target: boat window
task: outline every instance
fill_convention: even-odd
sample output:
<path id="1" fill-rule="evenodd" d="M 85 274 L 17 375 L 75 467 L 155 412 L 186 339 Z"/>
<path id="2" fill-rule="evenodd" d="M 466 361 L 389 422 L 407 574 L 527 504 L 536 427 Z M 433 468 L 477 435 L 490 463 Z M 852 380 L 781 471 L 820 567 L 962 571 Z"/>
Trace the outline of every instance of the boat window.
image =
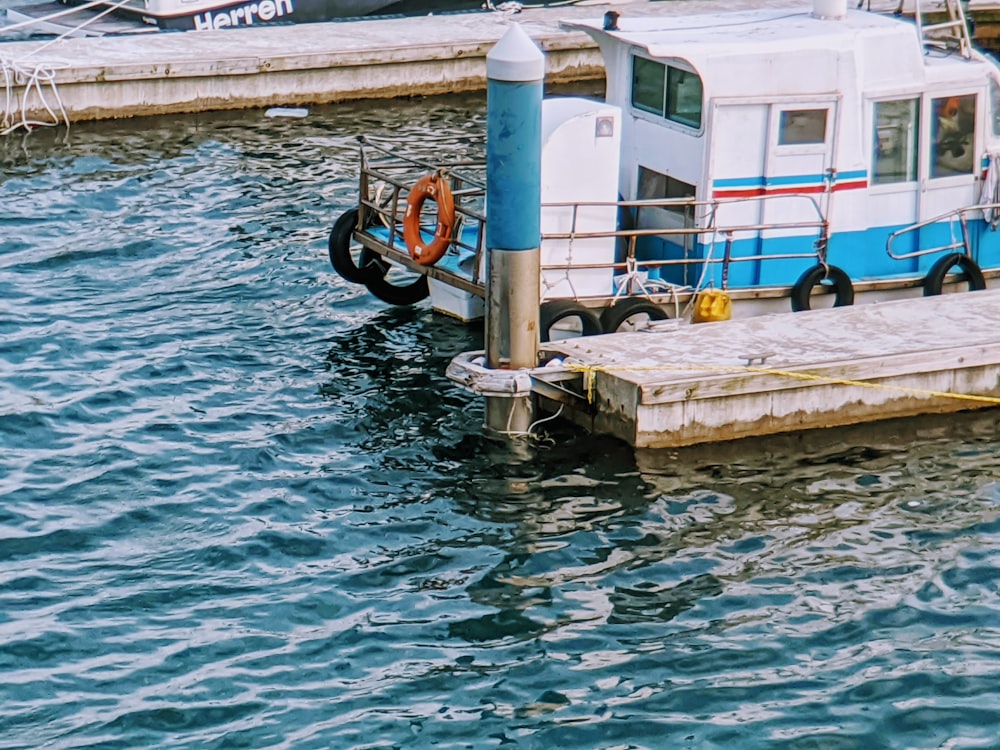
<path id="1" fill-rule="evenodd" d="M 684 219 L 686 227 L 693 225 L 694 209 L 692 203 L 695 196 L 695 186 L 647 168 L 640 165 L 638 175 L 638 181 L 637 200 L 688 199 L 689 203 L 676 205 L 662 205 L 654 207 L 648 207 L 666 211 Z M 642 216 L 647 207 L 643 207 L 639 207 L 637 220 L 640 225 L 644 224 Z"/>
<path id="2" fill-rule="evenodd" d="M 972 173 L 974 164 L 973 151 L 973 138 L 976 113 L 976 98 L 973 93 L 965 96 L 939 97 L 931 100 L 932 121 L 931 126 L 931 139 L 932 147 L 930 176 L 933 178 Z"/>
<path id="3" fill-rule="evenodd" d="M 874 116 L 873 155 L 871 175 L 871 184 L 884 184 L 913 181 L 917 179 L 918 150 L 917 143 L 919 128 L 919 99 L 910 99 L 878 102 L 874 103 Z"/>
<path id="4" fill-rule="evenodd" d="M 824 144 L 826 139 L 827 109 L 810 109 L 806 110 L 783 110 L 780 114 L 778 145 L 785 145 Z"/>
<path id="5" fill-rule="evenodd" d="M 702 82 L 696 74 L 691 72 L 668 66 L 667 97 L 667 105 L 666 118 L 697 129 L 701 126 L 702 104 Z"/>
<path id="6" fill-rule="evenodd" d="M 636 108 L 664 116 L 664 100 L 666 76 L 666 66 L 661 63 L 640 57 L 633 57 L 632 103 Z"/>
<path id="7" fill-rule="evenodd" d="M 699 129 L 702 121 L 702 110 L 703 88 L 701 78 L 694 72 L 638 56 L 632 56 L 632 86 L 631 97 L 632 105 L 638 109 L 658 115 L 668 120 Z"/>

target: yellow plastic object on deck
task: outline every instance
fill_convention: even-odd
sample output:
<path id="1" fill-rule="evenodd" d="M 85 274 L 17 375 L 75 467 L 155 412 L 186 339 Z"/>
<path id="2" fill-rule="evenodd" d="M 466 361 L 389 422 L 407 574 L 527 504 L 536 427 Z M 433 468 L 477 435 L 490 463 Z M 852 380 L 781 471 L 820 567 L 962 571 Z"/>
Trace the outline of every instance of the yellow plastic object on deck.
<path id="1" fill-rule="evenodd" d="M 725 291 L 710 289 L 700 292 L 697 298 L 692 319 L 692 323 L 724 321 L 731 319 L 731 298 Z"/>

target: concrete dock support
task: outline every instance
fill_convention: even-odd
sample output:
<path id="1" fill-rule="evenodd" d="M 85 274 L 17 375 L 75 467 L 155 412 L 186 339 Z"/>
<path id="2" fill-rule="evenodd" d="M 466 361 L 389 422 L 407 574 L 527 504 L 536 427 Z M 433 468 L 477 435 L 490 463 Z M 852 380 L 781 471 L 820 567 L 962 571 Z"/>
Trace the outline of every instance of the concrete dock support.
<path id="1" fill-rule="evenodd" d="M 520 26 L 514 23 L 487 55 L 487 196 L 486 217 L 487 278 L 486 341 L 487 367 L 516 369 L 536 367 L 539 346 L 538 315 L 540 288 L 541 113 L 545 63 L 543 54 Z M 510 397 L 487 397 L 486 402 L 486 430 L 509 436 L 525 435 L 534 420 L 535 408 L 531 393 Z"/>

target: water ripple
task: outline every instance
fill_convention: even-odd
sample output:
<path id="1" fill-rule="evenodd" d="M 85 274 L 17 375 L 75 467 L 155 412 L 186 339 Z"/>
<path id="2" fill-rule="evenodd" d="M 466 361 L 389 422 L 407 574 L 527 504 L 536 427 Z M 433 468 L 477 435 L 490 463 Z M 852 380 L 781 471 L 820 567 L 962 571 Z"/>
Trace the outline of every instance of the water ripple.
<path id="1" fill-rule="evenodd" d="M 0 748 L 330 748 L 420 747 L 629 748 L 995 748 L 1000 716 L 1000 438 L 992 415 L 951 416 L 678 451 L 642 453 L 559 426 L 532 456 L 515 453 L 481 435 L 482 409 L 442 377 L 452 355 L 482 346 L 481 332 L 416 308 L 389 309 L 329 271 L 325 235 L 334 217 L 351 206 L 357 169 L 356 134 L 371 133 L 399 150 L 433 147 L 446 157 L 481 156 L 482 100 L 459 98 L 317 108 L 304 120 L 270 120 L 255 112 L 92 124 L 0 142 L 0 180 L 5 196 L 0 276 Z"/>

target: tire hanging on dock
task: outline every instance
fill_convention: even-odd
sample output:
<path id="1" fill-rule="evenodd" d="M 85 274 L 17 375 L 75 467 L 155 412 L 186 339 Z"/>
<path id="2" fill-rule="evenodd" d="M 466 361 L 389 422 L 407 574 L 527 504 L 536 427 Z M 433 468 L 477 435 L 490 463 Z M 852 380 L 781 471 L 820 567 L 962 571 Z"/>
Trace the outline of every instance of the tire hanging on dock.
<path id="1" fill-rule="evenodd" d="M 985 290 L 986 286 L 985 278 L 979 266 L 968 256 L 962 253 L 952 253 L 941 258 L 934 263 L 923 281 L 924 296 L 936 296 L 942 293 L 945 279 L 951 270 L 957 266 L 961 269 L 968 284 L 969 291 Z"/>
<path id="2" fill-rule="evenodd" d="M 792 288 L 791 293 L 791 306 L 793 311 L 797 312 L 811 309 L 811 296 L 814 288 L 819 285 L 825 290 L 832 291 L 835 295 L 834 307 L 850 306 L 854 300 L 854 292 L 852 283 L 849 276 L 841 268 L 831 265 L 817 264 L 802 274 Z"/>
<path id="3" fill-rule="evenodd" d="M 371 273 L 367 275 L 364 284 L 373 295 L 382 301 L 392 305 L 403 306 L 411 305 L 421 301 L 429 296 L 428 276 L 420 274 L 413 282 L 397 285 L 388 280 L 387 276 L 392 266 L 380 256 L 368 248 L 364 248 L 361 253 L 359 266 L 364 269 L 373 269 Z"/>
<path id="4" fill-rule="evenodd" d="M 578 335 L 583 336 L 596 335 L 602 333 L 601 323 L 596 313 L 592 310 L 571 300 L 553 300 L 542 304 L 539 311 L 540 342 L 551 342 L 552 327 L 561 322 L 567 323 L 573 320 L 578 321 L 579 328 Z"/>
<path id="5" fill-rule="evenodd" d="M 329 255 L 332 267 L 341 277 L 350 282 L 358 284 L 365 284 L 369 276 L 384 275 L 385 271 L 377 266 L 366 266 L 360 259 L 356 262 L 352 253 L 352 235 L 358 224 L 359 210 L 356 206 L 343 213 L 335 222 L 329 236 Z M 363 258 L 363 252 L 358 255 Z"/>
<path id="6" fill-rule="evenodd" d="M 668 317 L 663 309 L 643 297 L 621 299 L 611 306 L 604 309 L 600 316 L 601 328 L 604 333 L 616 333 L 620 327 L 634 317 L 645 316 L 649 322 L 663 320 Z"/>

